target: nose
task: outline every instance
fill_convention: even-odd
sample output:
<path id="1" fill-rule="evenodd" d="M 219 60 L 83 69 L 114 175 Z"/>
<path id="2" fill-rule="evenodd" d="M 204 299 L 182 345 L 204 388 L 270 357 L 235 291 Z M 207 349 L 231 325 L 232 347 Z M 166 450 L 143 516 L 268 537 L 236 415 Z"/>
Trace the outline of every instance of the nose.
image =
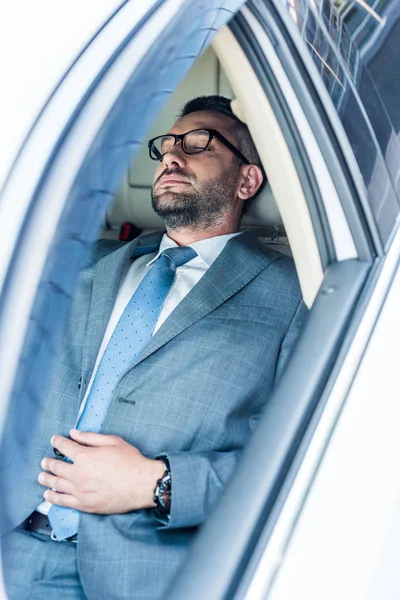
<path id="1" fill-rule="evenodd" d="M 169 168 L 175 165 L 182 167 L 185 165 L 186 161 L 185 154 L 182 149 L 181 141 L 179 140 L 169 151 L 164 154 L 162 160 L 162 164 L 164 168 Z"/>

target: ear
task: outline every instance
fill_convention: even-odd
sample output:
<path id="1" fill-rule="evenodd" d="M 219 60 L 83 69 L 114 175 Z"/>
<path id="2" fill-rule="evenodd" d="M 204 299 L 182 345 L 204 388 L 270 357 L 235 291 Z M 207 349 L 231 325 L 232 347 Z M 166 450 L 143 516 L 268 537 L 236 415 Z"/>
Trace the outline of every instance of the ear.
<path id="1" fill-rule="evenodd" d="M 263 174 L 261 169 L 256 165 L 251 164 L 249 165 L 243 165 L 241 168 L 241 172 L 237 194 L 238 197 L 243 200 L 247 200 L 255 195 L 263 182 Z"/>

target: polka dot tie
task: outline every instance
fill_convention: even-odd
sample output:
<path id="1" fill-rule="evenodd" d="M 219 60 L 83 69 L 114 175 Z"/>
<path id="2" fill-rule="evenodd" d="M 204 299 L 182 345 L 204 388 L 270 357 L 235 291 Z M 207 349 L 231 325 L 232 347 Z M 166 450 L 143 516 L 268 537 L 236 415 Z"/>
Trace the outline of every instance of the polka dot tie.
<path id="1" fill-rule="evenodd" d="M 131 298 L 118 323 L 107 346 L 98 368 L 86 403 L 76 428 L 82 431 L 100 432 L 115 389 L 120 380 L 150 341 L 165 300 L 172 285 L 177 268 L 194 258 L 197 254 L 191 247 L 178 247 L 165 250 L 154 263 Z M 79 526 L 79 511 L 54 505 L 50 509 L 48 516 L 56 539 L 60 541 L 77 534 Z"/>

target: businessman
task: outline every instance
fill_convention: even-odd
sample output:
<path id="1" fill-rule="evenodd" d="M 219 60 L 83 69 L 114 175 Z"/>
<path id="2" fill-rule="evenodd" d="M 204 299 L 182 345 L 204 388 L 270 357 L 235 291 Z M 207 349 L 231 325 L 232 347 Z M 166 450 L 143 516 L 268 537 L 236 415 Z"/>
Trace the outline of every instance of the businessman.
<path id="1" fill-rule="evenodd" d="M 162 598 L 184 559 L 197 527 L 205 520 L 231 476 L 263 408 L 268 401 L 306 316 L 293 263 L 289 258 L 264 248 L 250 232 L 238 233 L 244 204 L 258 192 L 263 182 L 262 166 L 246 126 L 233 115 L 228 100 L 217 95 L 190 100 L 169 132 L 149 141 L 149 156 L 157 162 L 152 195 L 153 208 L 165 221 L 166 231 L 143 236 L 127 244 L 100 243 L 78 286 L 69 324 L 56 365 L 45 414 L 30 453 L 30 470 L 25 489 L 25 513 L 15 516 L 15 527 L 3 539 L 4 575 L 9 599 L 98 598 Z"/>

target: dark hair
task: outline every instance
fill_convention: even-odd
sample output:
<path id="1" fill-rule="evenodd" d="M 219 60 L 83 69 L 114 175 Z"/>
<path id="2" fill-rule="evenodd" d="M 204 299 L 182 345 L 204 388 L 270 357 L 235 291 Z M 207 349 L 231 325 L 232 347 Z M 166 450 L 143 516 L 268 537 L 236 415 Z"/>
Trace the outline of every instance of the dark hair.
<path id="1" fill-rule="evenodd" d="M 210 95 L 208 96 L 199 96 L 187 102 L 180 113 L 179 117 L 183 117 L 194 112 L 201 111 L 208 111 L 217 112 L 233 119 L 234 123 L 231 129 L 232 134 L 238 142 L 240 152 L 252 163 L 260 167 L 264 173 L 263 167 L 247 126 L 234 114 L 231 108 L 231 100 L 225 97 L 217 95 Z"/>

